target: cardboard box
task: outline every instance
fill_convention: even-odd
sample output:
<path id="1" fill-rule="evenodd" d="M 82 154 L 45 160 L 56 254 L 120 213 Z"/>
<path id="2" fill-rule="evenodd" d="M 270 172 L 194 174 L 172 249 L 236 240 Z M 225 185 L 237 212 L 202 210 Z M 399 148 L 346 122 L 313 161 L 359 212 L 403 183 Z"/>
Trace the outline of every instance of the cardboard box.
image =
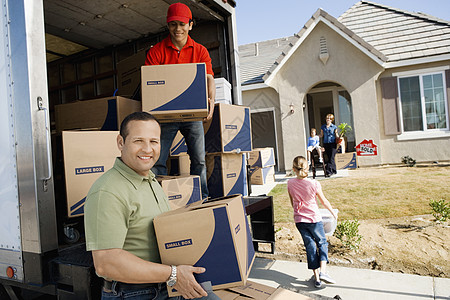
<path id="1" fill-rule="evenodd" d="M 231 288 L 215 291 L 216 295 L 223 300 L 242 300 L 246 299 L 248 300 L 252 299 L 259 300 L 305 300 L 312 299 L 312 298 L 280 287 L 276 288 L 261 284 L 252 281 L 248 281 L 245 285 L 237 287 Z"/>
<path id="2" fill-rule="evenodd" d="M 187 147 L 184 136 L 182 135 L 180 131 L 178 131 L 174 139 L 170 148 L 170 152 L 169 155 L 172 156 L 176 156 L 180 155 L 187 154 Z"/>
<path id="3" fill-rule="evenodd" d="M 154 226 L 162 263 L 169 265 L 190 265 L 207 268 L 203 274 L 195 274 L 196 282 L 210 284 L 213 290 L 241 285 L 245 284 L 255 257 L 251 234 L 248 224 L 241 195 L 234 195 L 228 197 L 216 199 L 210 202 L 196 203 L 171 211 L 162 214 L 154 218 Z M 168 288 L 169 296 L 177 295 L 176 290 Z"/>
<path id="4" fill-rule="evenodd" d="M 250 108 L 244 106 L 232 105 L 217 103 L 215 107 L 212 119 L 208 122 L 204 123 L 205 139 L 205 149 L 207 153 L 235 153 L 252 151 L 252 141 L 250 115 Z"/>
<path id="5" fill-rule="evenodd" d="M 262 185 L 275 182 L 275 170 L 274 166 L 270 166 L 268 167 L 262 168 L 256 167 L 250 168 L 250 173 L 251 175 L 250 180 L 251 184 L 258 185 Z"/>
<path id="6" fill-rule="evenodd" d="M 202 200 L 201 186 L 200 181 L 200 177 L 195 175 L 179 176 L 167 176 L 157 175 L 157 179 L 168 198 L 170 207 L 173 210 L 198 201 Z"/>
<path id="7" fill-rule="evenodd" d="M 117 70 L 117 95 L 127 97 L 131 97 L 140 91 L 141 75 L 141 68 L 145 63 L 147 51 L 143 50 L 131 56 L 118 62 L 116 66 Z"/>
<path id="8" fill-rule="evenodd" d="M 79 101 L 59 105 L 55 105 L 55 117 L 57 133 L 67 130 L 82 129 L 99 130 L 112 131 L 119 130 L 121 123 L 125 117 L 134 112 L 141 111 L 141 102 L 118 96 L 110 97 L 91 100 Z"/>
<path id="9" fill-rule="evenodd" d="M 105 172 L 113 167 L 116 157 L 120 156 L 120 152 L 117 147 L 116 140 L 119 131 L 63 131 L 62 135 L 65 177 L 67 201 L 67 212 L 69 217 L 80 216 L 84 214 L 84 205 L 87 194 L 93 183 Z"/>
<path id="10" fill-rule="evenodd" d="M 215 103 L 233 104 L 232 103 L 231 84 L 224 78 L 215 78 L 216 93 L 215 98 Z"/>
<path id="11" fill-rule="evenodd" d="M 170 157 L 167 161 L 167 173 L 171 176 L 186 175 L 190 175 L 190 160 L 189 155 L 186 154 L 182 154 L 182 155 Z"/>
<path id="12" fill-rule="evenodd" d="M 341 154 L 343 153 L 337 153 L 335 157 L 336 169 L 356 169 L 357 167 L 357 159 L 356 152 L 349 152 L 351 153 L 347 153 Z"/>
<path id="13" fill-rule="evenodd" d="M 258 167 L 259 168 L 263 168 L 275 165 L 275 160 L 274 149 L 270 147 L 265 147 L 267 148 L 257 148 L 253 149 L 253 151 L 249 153 L 248 160 L 248 164 L 251 168 L 253 167 L 254 168 Z"/>
<path id="14" fill-rule="evenodd" d="M 141 83 L 142 99 L 142 110 L 152 113 L 160 122 L 185 121 L 203 120 L 208 114 L 206 67 L 204 63 L 196 64 L 181 64 L 161 65 L 143 66 L 141 69 L 142 85 Z"/>
<path id="15" fill-rule="evenodd" d="M 247 171 L 245 159 L 245 154 L 223 153 L 219 153 L 215 154 L 206 154 L 207 176 L 207 183 L 210 197 L 215 198 L 235 194 L 241 194 L 244 196 L 248 196 Z"/>

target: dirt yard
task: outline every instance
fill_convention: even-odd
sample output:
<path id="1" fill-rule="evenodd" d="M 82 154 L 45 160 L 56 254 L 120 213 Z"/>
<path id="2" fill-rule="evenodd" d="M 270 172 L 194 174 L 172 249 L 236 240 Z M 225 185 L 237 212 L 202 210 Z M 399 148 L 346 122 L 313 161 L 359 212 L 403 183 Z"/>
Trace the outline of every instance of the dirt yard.
<path id="1" fill-rule="evenodd" d="M 363 268 L 438 277 L 450 278 L 450 225 L 436 223 L 432 215 L 360 221 L 359 232 L 363 237 L 359 251 L 347 250 L 335 236 L 328 237 L 329 245 L 329 257 L 331 265 L 335 265 L 358 268 Z M 275 254 L 259 254 L 260 256 L 269 258 L 300 261 L 307 261 L 301 236 L 293 223 L 278 223 L 276 227 L 276 239 Z"/>
<path id="2" fill-rule="evenodd" d="M 450 222 L 440 223 L 431 215 L 426 215 L 385 219 L 360 220 L 359 233 L 362 237 L 359 250 L 355 251 L 344 248 L 340 240 L 333 236 L 328 237 L 329 247 L 329 257 L 331 265 L 387 271 L 438 277 L 450 278 Z M 260 256 L 269 258 L 300 261 L 306 262 L 306 255 L 300 234 L 293 223 L 276 223 L 275 227 L 276 237 L 275 254 L 257 254 Z M 370 176 L 372 172 L 379 172 L 375 170 L 364 170 L 364 176 Z"/>

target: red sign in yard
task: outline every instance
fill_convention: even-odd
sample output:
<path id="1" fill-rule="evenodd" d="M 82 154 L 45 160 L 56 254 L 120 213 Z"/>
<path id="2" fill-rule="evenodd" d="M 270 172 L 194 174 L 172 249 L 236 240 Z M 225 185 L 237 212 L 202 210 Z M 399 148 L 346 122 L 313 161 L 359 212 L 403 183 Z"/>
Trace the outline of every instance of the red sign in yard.
<path id="1" fill-rule="evenodd" d="M 373 140 L 363 140 L 361 143 L 356 146 L 356 152 L 358 156 L 376 156 L 377 154 L 377 145 L 373 143 Z"/>

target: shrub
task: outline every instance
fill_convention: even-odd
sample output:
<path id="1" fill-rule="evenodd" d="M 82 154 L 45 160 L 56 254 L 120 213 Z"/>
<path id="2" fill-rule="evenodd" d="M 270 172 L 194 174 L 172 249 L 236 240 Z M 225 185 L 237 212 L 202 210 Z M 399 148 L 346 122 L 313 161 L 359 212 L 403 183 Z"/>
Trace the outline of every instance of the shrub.
<path id="1" fill-rule="evenodd" d="M 404 156 L 401 158 L 403 163 L 407 165 L 409 167 L 414 167 L 416 164 L 416 160 L 415 160 L 409 156 Z"/>
<path id="2" fill-rule="evenodd" d="M 432 214 L 436 219 L 437 221 L 441 221 L 445 222 L 449 217 L 450 219 L 450 204 L 443 199 L 438 200 L 440 201 L 432 200 L 431 200 L 429 204 L 433 210 Z"/>
<path id="3" fill-rule="evenodd" d="M 352 221 L 347 220 L 340 222 L 337 226 L 336 230 L 334 234 L 343 244 L 346 247 L 353 250 L 358 250 L 362 237 L 359 233 L 359 221 L 356 219 Z"/>

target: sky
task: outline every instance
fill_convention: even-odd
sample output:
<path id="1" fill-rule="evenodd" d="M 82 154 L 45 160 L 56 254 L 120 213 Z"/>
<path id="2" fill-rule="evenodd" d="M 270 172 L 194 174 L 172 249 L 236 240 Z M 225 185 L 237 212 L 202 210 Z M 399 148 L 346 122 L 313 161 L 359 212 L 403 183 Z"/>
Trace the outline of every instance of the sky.
<path id="1" fill-rule="evenodd" d="M 236 0 L 236 6 L 237 40 L 240 45 L 290 36 L 299 32 L 303 26 L 319 8 L 321 8 L 336 19 L 359 0 L 269 0 Z M 422 12 L 445 20 L 450 21 L 450 0 L 370 0 L 373 2 L 400 9 L 415 12 Z"/>

